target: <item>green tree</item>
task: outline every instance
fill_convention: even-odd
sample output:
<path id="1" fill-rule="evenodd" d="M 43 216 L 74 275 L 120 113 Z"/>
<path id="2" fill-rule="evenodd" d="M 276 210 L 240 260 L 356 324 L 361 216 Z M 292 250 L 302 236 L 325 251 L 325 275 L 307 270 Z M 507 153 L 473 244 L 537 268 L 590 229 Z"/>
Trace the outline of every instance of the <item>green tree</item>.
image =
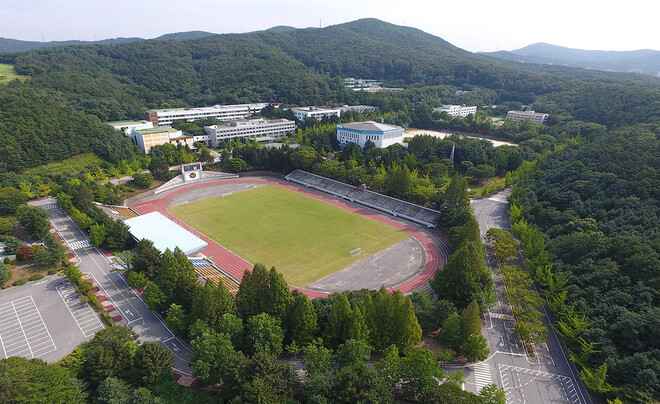
<path id="1" fill-rule="evenodd" d="M 502 388 L 498 388 L 495 384 L 490 384 L 483 387 L 479 393 L 479 398 L 482 404 L 506 404 L 506 399 L 504 390 Z"/>
<path id="2" fill-rule="evenodd" d="M 268 276 L 269 280 L 269 284 L 267 298 L 267 313 L 272 316 L 280 320 L 281 324 L 286 324 L 290 313 L 294 303 L 294 299 L 290 290 L 282 274 L 272 267 L 269 272 Z"/>
<path id="3" fill-rule="evenodd" d="M 95 224 L 90 227 L 89 232 L 89 237 L 90 243 L 94 246 L 99 246 L 103 244 L 105 240 L 107 231 L 104 224 Z"/>
<path id="4" fill-rule="evenodd" d="M 301 346 L 305 346 L 313 341 L 318 331 L 317 319 L 317 315 L 315 311 L 314 306 L 305 294 L 300 293 L 296 296 L 293 309 L 289 323 L 290 325 L 290 339 Z"/>
<path id="5" fill-rule="evenodd" d="M 451 255 L 446 265 L 442 268 L 437 270 L 435 276 L 430 282 L 434 290 L 438 295 L 439 299 L 444 299 L 452 301 L 459 308 L 465 308 L 483 288 L 484 277 L 491 278 L 485 271 L 483 257 L 481 250 L 481 243 L 465 242 Z"/>
<path id="6" fill-rule="evenodd" d="M 9 280 L 10 277 L 9 272 L 7 267 L 4 263 L 0 262 L 0 283 L 2 283 L 8 280 Z"/>
<path id="7" fill-rule="evenodd" d="M 161 372 L 172 368 L 172 355 L 157 342 L 147 341 L 137 347 L 134 358 L 133 369 L 135 373 L 135 377 L 142 382 L 153 383 Z"/>
<path id="8" fill-rule="evenodd" d="M 149 282 L 145 275 L 139 272 L 134 271 L 130 271 L 128 277 L 127 281 L 128 285 L 134 288 L 141 288 L 147 285 Z"/>
<path id="9" fill-rule="evenodd" d="M 334 302 L 329 312 L 327 320 L 326 337 L 326 341 L 332 346 L 336 347 L 343 342 L 350 338 L 351 327 L 354 319 L 352 310 L 348 301 L 346 294 L 342 293 L 339 299 Z"/>
<path id="10" fill-rule="evenodd" d="M 307 344 L 303 349 L 303 357 L 302 361 L 306 368 L 307 374 L 321 374 L 325 375 L 329 372 L 332 365 L 333 358 L 332 351 L 331 351 L 320 344 Z"/>
<path id="11" fill-rule="evenodd" d="M 332 380 L 332 402 L 340 404 L 347 404 L 367 402 L 374 403 L 393 403 L 394 399 L 388 388 L 384 379 L 376 372 L 364 365 L 358 366 L 341 368 L 334 373 Z"/>
<path id="12" fill-rule="evenodd" d="M 16 215 L 18 220 L 28 233 L 30 235 L 39 239 L 43 239 L 50 229 L 50 223 L 48 219 L 50 212 L 41 208 L 23 205 L 16 208 Z"/>
<path id="13" fill-rule="evenodd" d="M 185 336 L 187 332 L 188 326 L 188 318 L 182 306 L 172 303 L 170 307 L 168 312 L 166 321 L 168 326 L 172 331 L 175 334 L 179 336 Z"/>
<path id="14" fill-rule="evenodd" d="M 8 235 L 12 233 L 14 224 L 11 220 L 3 218 L 0 218 L 0 236 Z"/>
<path id="15" fill-rule="evenodd" d="M 119 377 L 128 374 L 131 368 L 133 361 L 133 357 L 137 349 L 136 342 L 138 335 L 127 327 L 116 326 L 104 329 L 98 332 L 92 339 L 81 346 L 84 350 L 83 372 L 93 385 L 97 385 L 108 377 Z"/>
<path id="16" fill-rule="evenodd" d="M 423 332 L 427 333 L 435 331 L 439 328 L 442 320 L 440 320 L 436 302 L 432 300 L 428 293 L 422 290 L 416 290 L 410 295 L 410 299 L 413 305 L 415 312 L 415 314 L 421 327 Z"/>
<path id="17" fill-rule="evenodd" d="M 413 397 L 423 394 L 433 386 L 437 385 L 437 380 L 444 379 L 444 372 L 435 354 L 429 350 L 421 348 L 414 348 L 406 352 L 405 356 L 401 359 L 400 372 L 402 387 L 406 393 Z"/>
<path id="18" fill-rule="evenodd" d="M 388 179 L 386 183 L 388 194 L 397 197 L 402 197 L 408 194 L 412 189 L 414 175 L 411 173 L 409 168 L 405 165 L 401 166 L 395 163 L 391 167 L 388 174 Z"/>
<path id="19" fill-rule="evenodd" d="M 161 259 L 161 253 L 154 245 L 152 241 L 147 239 L 141 239 L 137 244 L 137 251 L 133 258 L 133 267 L 136 271 L 144 273 L 149 279 L 153 279 L 158 275 L 158 271 Z"/>
<path id="20" fill-rule="evenodd" d="M 128 383 L 115 377 L 108 377 L 99 384 L 97 391 L 98 395 L 98 399 L 101 403 L 112 404 L 123 404 L 128 403 L 131 392 L 131 388 Z"/>
<path id="21" fill-rule="evenodd" d="M 396 332 L 393 337 L 391 342 L 397 344 L 401 348 L 410 348 L 421 343 L 422 330 L 418 322 L 411 300 L 402 295 L 401 291 L 397 290 L 392 297 L 394 308 L 394 314 L 393 321 Z"/>
<path id="22" fill-rule="evenodd" d="M 470 362 L 481 361 L 485 360 L 490 352 L 486 339 L 483 335 L 479 334 L 471 334 L 463 344 L 462 347 L 465 356 Z"/>
<path id="23" fill-rule="evenodd" d="M 243 346 L 244 328 L 242 319 L 230 313 L 226 313 L 219 317 L 215 327 L 216 332 L 225 334 L 229 336 L 235 348 L 239 348 Z"/>
<path id="24" fill-rule="evenodd" d="M 362 340 L 358 339 L 348 339 L 347 341 L 339 346 L 335 355 L 335 360 L 340 368 L 347 366 L 358 366 L 364 364 L 365 361 L 369 359 L 372 349 L 370 345 Z"/>
<path id="25" fill-rule="evenodd" d="M 169 179 L 169 163 L 163 156 L 157 156 L 152 158 L 149 164 L 148 168 L 153 177 L 160 180 L 165 180 Z"/>
<path id="26" fill-rule="evenodd" d="M 27 202 L 28 198 L 26 194 L 19 190 L 15 188 L 11 187 L 0 188 L 0 215 L 10 215 L 15 213 L 18 207 L 22 205 Z"/>
<path id="27" fill-rule="evenodd" d="M 594 371 L 585 367 L 580 373 L 581 378 L 584 382 L 587 387 L 588 388 L 599 393 L 606 393 L 612 390 L 612 386 L 606 382 L 607 376 L 607 365 L 608 364 L 604 363 Z"/>
<path id="28" fill-rule="evenodd" d="M 216 287 L 208 278 L 204 287 L 197 287 L 194 295 L 191 312 L 191 321 L 202 320 L 212 326 L 216 324 L 220 316 L 229 313 L 235 312 L 235 305 L 233 297 L 229 293 L 226 287 L 222 283 Z"/>
<path id="29" fill-rule="evenodd" d="M 59 403 L 82 404 L 86 402 L 87 393 L 84 386 L 71 372 L 60 366 L 53 364 L 48 364 L 39 359 L 30 360 L 15 356 L 0 360 L 0 403 Z"/>
<path id="30" fill-rule="evenodd" d="M 282 346 L 284 334 L 278 320 L 265 313 L 261 313 L 251 317 L 248 319 L 245 330 L 245 346 L 246 352 L 251 353 L 262 352 L 277 356 L 282 353 Z"/>
<path id="31" fill-rule="evenodd" d="M 194 375 L 200 377 L 205 384 L 214 384 L 220 382 L 227 373 L 230 366 L 237 358 L 237 354 L 228 335 L 211 331 L 199 336 L 190 342 L 193 352 L 191 359 L 191 364 L 194 369 Z"/>
<path id="32" fill-rule="evenodd" d="M 481 333 L 481 322 L 479 306 L 476 300 L 473 300 L 468 306 L 461 314 L 461 325 L 463 340 L 467 340 L 469 336 Z"/>
<path id="33" fill-rule="evenodd" d="M 167 298 L 157 284 L 150 282 L 147 288 L 144 293 L 145 297 L 145 302 L 150 310 L 158 311 L 164 309 L 165 305 L 167 301 Z"/>
<path id="34" fill-rule="evenodd" d="M 443 323 L 442 328 L 441 339 L 446 343 L 454 347 L 459 347 L 462 342 L 462 336 L 460 318 L 457 312 L 449 316 L 447 320 Z"/>

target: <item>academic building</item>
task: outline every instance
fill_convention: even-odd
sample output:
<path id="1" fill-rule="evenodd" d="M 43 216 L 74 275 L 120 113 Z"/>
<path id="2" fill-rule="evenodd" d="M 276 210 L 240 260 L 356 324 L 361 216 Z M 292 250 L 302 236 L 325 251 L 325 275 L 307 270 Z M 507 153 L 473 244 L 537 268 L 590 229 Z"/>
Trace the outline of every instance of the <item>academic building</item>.
<path id="1" fill-rule="evenodd" d="M 363 149 L 367 141 L 371 141 L 379 148 L 385 148 L 397 143 L 402 144 L 404 138 L 403 134 L 405 130 L 401 127 L 372 121 L 367 121 L 363 122 L 358 122 L 341 124 L 336 126 L 337 134 L 337 138 L 342 148 L 348 143 L 356 143 Z"/>
<path id="2" fill-rule="evenodd" d="M 166 109 L 151 110 L 146 112 L 144 118 L 156 125 L 168 125 L 177 120 L 184 120 L 191 122 L 197 119 L 206 118 L 215 118 L 222 121 L 238 120 L 248 118 L 253 114 L 260 112 L 263 108 L 272 104 L 266 103 L 256 103 L 252 104 L 218 105 L 207 107 L 192 108 Z"/>
<path id="3" fill-rule="evenodd" d="M 524 122 L 522 121 L 528 120 L 533 123 L 540 124 L 544 124 L 547 120 L 550 114 L 544 113 L 537 113 L 533 111 L 508 111 L 507 116 L 507 120 Z"/>
<path id="4" fill-rule="evenodd" d="M 340 117 L 341 110 L 337 108 L 328 108 L 320 107 L 311 106 L 307 107 L 290 108 L 296 119 L 303 121 L 307 118 L 313 118 L 319 121 L 325 117 L 329 117 L 333 116 Z"/>
<path id="5" fill-rule="evenodd" d="M 196 136 L 194 141 L 203 141 L 212 147 L 216 147 L 226 139 L 247 138 L 255 138 L 258 140 L 270 140 L 283 137 L 296 130 L 296 126 L 295 121 L 284 119 L 264 120 L 266 119 L 252 119 L 254 120 L 236 121 L 221 125 L 204 126 L 205 137 Z"/>
<path id="6" fill-rule="evenodd" d="M 434 111 L 441 112 L 445 112 L 451 116 L 456 117 L 464 118 L 470 114 L 476 114 L 477 108 L 476 106 L 454 105 L 444 105 L 440 108 L 434 108 Z"/>
<path id="7" fill-rule="evenodd" d="M 133 129 L 130 134 L 131 137 L 136 145 L 146 154 L 150 152 L 151 147 L 161 145 L 168 143 L 175 145 L 187 145 L 191 148 L 193 148 L 194 139 L 192 135 L 185 134 L 180 130 L 175 129 L 169 126 L 158 126 L 148 129 Z"/>

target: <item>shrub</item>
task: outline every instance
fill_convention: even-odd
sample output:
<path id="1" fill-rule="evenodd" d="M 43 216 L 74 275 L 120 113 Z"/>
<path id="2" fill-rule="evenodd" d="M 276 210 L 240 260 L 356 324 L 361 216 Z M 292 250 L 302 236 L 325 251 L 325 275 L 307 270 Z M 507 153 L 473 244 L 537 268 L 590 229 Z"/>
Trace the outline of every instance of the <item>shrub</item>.
<path id="1" fill-rule="evenodd" d="M 53 268 L 48 270 L 48 275 L 53 275 L 57 273 L 63 269 L 60 267 L 57 268 Z"/>
<path id="2" fill-rule="evenodd" d="M 77 292 L 83 295 L 87 295 L 91 290 L 92 289 L 92 285 L 91 282 L 87 281 L 84 281 L 79 283 L 77 288 Z"/>
<path id="3" fill-rule="evenodd" d="M 102 311 L 101 315 L 103 319 L 108 325 L 113 326 L 114 324 L 114 322 L 110 316 L 106 311 Z"/>
<path id="4" fill-rule="evenodd" d="M 75 266 L 73 265 L 69 265 L 66 270 L 65 275 L 68 279 L 72 281 L 75 285 L 77 285 L 82 282 L 82 274 L 79 269 Z"/>
<path id="5" fill-rule="evenodd" d="M 33 274 L 28 278 L 30 282 L 31 281 L 38 280 L 43 278 L 45 276 L 42 274 Z"/>
<path id="6" fill-rule="evenodd" d="M 5 257 L 3 261 L 4 264 L 7 265 L 11 265 L 13 264 L 12 260 L 8 257 Z"/>
<path id="7" fill-rule="evenodd" d="M 22 279 L 17 280 L 12 283 L 15 286 L 19 286 L 24 284 L 28 282 L 28 280 L 24 278 Z"/>

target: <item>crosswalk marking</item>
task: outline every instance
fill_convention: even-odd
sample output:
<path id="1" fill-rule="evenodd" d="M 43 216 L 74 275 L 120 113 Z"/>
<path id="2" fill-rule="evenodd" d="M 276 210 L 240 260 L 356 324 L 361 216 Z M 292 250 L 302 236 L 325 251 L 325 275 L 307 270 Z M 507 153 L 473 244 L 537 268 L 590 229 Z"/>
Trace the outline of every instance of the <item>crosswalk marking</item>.
<path id="1" fill-rule="evenodd" d="M 490 200 L 503 203 L 508 203 L 508 199 L 506 196 L 497 194 L 497 195 L 492 196 L 487 198 L 489 200 Z"/>
<path id="2" fill-rule="evenodd" d="M 85 240 L 80 240 L 71 242 L 67 242 L 72 250 L 75 250 L 83 248 L 90 247 L 90 243 L 88 239 L 83 239 Z"/>
<path id="3" fill-rule="evenodd" d="M 474 365 L 475 381 L 477 391 L 480 391 L 484 387 L 492 383 L 490 365 L 486 363 L 479 363 Z"/>
<path id="4" fill-rule="evenodd" d="M 59 206 L 56 204 L 48 204 L 41 206 L 41 207 L 47 210 L 54 211 L 60 210 Z"/>
<path id="5" fill-rule="evenodd" d="M 490 313 L 490 316 L 493 318 L 503 319 L 504 320 L 515 321 L 515 317 L 511 315 L 507 314 L 499 313 Z"/>

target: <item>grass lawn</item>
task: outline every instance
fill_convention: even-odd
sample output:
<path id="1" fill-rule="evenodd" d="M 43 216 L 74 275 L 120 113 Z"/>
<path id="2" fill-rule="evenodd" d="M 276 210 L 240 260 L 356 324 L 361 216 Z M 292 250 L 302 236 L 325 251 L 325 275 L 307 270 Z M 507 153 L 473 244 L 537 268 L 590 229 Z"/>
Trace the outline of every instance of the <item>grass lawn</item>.
<path id="1" fill-rule="evenodd" d="M 47 164 L 30 168 L 25 171 L 25 174 L 38 175 L 42 176 L 55 175 L 68 170 L 71 174 L 76 175 L 81 171 L 87 167 L 98 167 L 104 160 L 93 153 L 86 153 L 84 154 L 76 155 L 66 159 L 51 162 Z"/>
<path id="2" fill-rule="evenodd" d="M 262 186 L 238 192 L 226 197 L 215 197 L 172 207 L 170 213 L 252 263 L 260 262 L 268 267 L 274 266 L 282 273 L 289 284 L 304 286 L 388 247 L 409 237 L 407 233 L 393 227 L 278 186 Z M 349 252 L 357 248 L 363 249 L 359 255 L 351 257 Z"/>
<path id="3" fill-rule="evenodd" d="M 15 71 L 13 65 L 9 64 L 4 64 L 0 63 L 0 84 L 5 84 L 9 83 L 12 79 L 18 79 L 24 82 L 27 77 L 22 75 L 18 75 Z"/>

